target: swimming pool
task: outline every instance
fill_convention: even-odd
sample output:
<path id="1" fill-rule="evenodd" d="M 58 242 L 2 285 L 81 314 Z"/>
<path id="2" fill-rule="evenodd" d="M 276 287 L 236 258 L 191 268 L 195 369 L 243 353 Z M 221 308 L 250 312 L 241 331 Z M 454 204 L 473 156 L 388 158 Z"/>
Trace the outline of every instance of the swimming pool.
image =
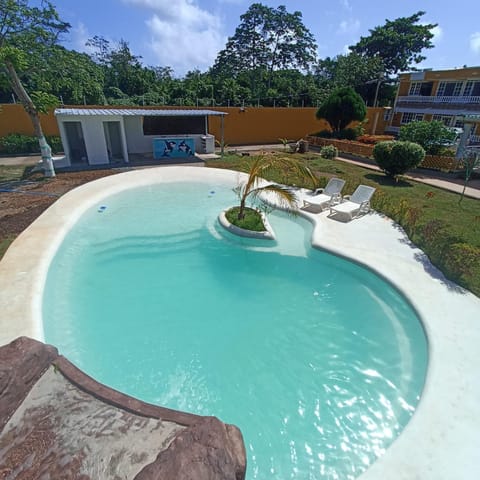
<path id="1" fill-rule="evenodd" d="M 269 215 L 279 241 L 272 245 L 231 237 L 216 225 L 217 212 L 236 201 L 230 187 L 201 183 L 174 183 L 131 190 L 108 198 L 86 212 L 67 236 L 53 262 L 48 275 L 43 306 L 45 337 L 81 368 L 108 385 L 152 402 L 201 414 L 213 414 L 242 428 L 249 456 L 249 478 L 283 478 L 294 475 L 300 478 L 354 478 L 381 454 L 410 418 L 422 389 L 426 365 L 426 341 L 414 311 L 392 287 L 371 272 L 344 260 L 310 248 L 311 227 L 305 220 L 280 214 Z"/>

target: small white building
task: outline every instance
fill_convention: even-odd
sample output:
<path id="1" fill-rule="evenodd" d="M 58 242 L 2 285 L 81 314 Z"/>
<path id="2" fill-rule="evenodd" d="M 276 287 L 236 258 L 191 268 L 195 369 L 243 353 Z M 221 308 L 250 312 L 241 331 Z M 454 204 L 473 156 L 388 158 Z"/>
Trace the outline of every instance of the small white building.
<path id="1" fill-rule="evenodd" d="M 156 163 L 169 162 L 191 158 L 197 153 L 215 153 L 215 138 L 208 133 L 208 116 L 221 116 L 223 137 L 223 118 L 227 113 L 209 110 L 138 109 L 58 108 L 55 113 L 66 157 L 65 166 L 80 166 L 101 165 L 151 160 Z"/>

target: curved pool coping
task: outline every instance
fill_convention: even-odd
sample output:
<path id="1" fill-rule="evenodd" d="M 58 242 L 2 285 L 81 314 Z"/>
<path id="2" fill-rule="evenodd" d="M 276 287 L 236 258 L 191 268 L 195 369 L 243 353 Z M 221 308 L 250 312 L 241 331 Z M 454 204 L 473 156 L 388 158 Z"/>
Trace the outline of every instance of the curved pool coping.
<path id="1" fill-rule="evenodd" d="M 429 348 L 429 362 L 424 390 L 416 412 L 401 434 L 378 460 L 359 479 L 364 480 L 410 480 L 414 479 L 433 480 L 480 477 L 480 457 L 477 452 L 480 441 L 480 417 L 477 405 L 480 398 L 480 384 L 477 369 L 480 364 L 480 299 L 445 279 L 441 273 L 432 266 L 423 252 L 410 243 L 402 230 L 389 219 L 374 213 L 345 224 L 328 218 L 326 213 L 316 215 L 301 211 L 314 225 L 312 245 L 367 266 L 387 279 L 403 293 L 416 310 L 426 331 Z M 201 181 L 213 186 L 220 184 L 236 186 L 242 174 L 226 170 L 182 166 L 178 167 L 163 167 L 127 172 L 103 178 L 77 188 L 62 196 L 13 242 L 0 263 L 0 344 L 8 343 L 16 337 L 24 335 L 44 341 L 41 325 L 41 297 L 48 266 L 64 236 L 85 210 L 101 203 L 103 198 L 125 189 L 158 183 L 182 181 Z"/>

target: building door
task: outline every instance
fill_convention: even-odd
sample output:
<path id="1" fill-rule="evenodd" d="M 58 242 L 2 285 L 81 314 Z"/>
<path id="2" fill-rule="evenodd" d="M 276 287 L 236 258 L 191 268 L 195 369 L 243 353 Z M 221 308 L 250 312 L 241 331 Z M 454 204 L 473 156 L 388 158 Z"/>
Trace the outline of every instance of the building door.
<path id="1" fill-rule="evenodd" d="M 108 152 L 109 162 L 113 163 L 125 161 L 124 160 L 122 141 L 120 125 L 120 121 L 108 121 L 103 123 L 104 131 Z"/>
<path id="2" fill-rule="evenodd" d="M 88 164 L 88 160 L 81 122 L 70 121 L 68 122 L 63 122 L 64 127 L 68 145 L 69 158 L 72 165 Z"/>

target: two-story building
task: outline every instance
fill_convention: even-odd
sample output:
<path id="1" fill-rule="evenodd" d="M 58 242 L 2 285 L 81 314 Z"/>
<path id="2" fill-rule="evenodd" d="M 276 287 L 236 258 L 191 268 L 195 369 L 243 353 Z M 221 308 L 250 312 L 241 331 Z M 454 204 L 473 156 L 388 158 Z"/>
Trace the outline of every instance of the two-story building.
<path id="1" fill-rule="evenodd" d="M 401 74 L 399 78 L 399 86 L 393 110 L 391 114 L 390 125 L 386 128 L 386 132 L 393 133 L 398 133 L 401 126 L 411 122 L 423 120 L 427 121 L 440 120 L 447 126 L 451 127 L 464 128 L 463 117 L 467 115 L 480 115 L 480 67 L 470 67 L 448 70 L 427 70 Z M 480 144 L 480 127 L 478 123 L 473 129 L 469 144 Z"/>

